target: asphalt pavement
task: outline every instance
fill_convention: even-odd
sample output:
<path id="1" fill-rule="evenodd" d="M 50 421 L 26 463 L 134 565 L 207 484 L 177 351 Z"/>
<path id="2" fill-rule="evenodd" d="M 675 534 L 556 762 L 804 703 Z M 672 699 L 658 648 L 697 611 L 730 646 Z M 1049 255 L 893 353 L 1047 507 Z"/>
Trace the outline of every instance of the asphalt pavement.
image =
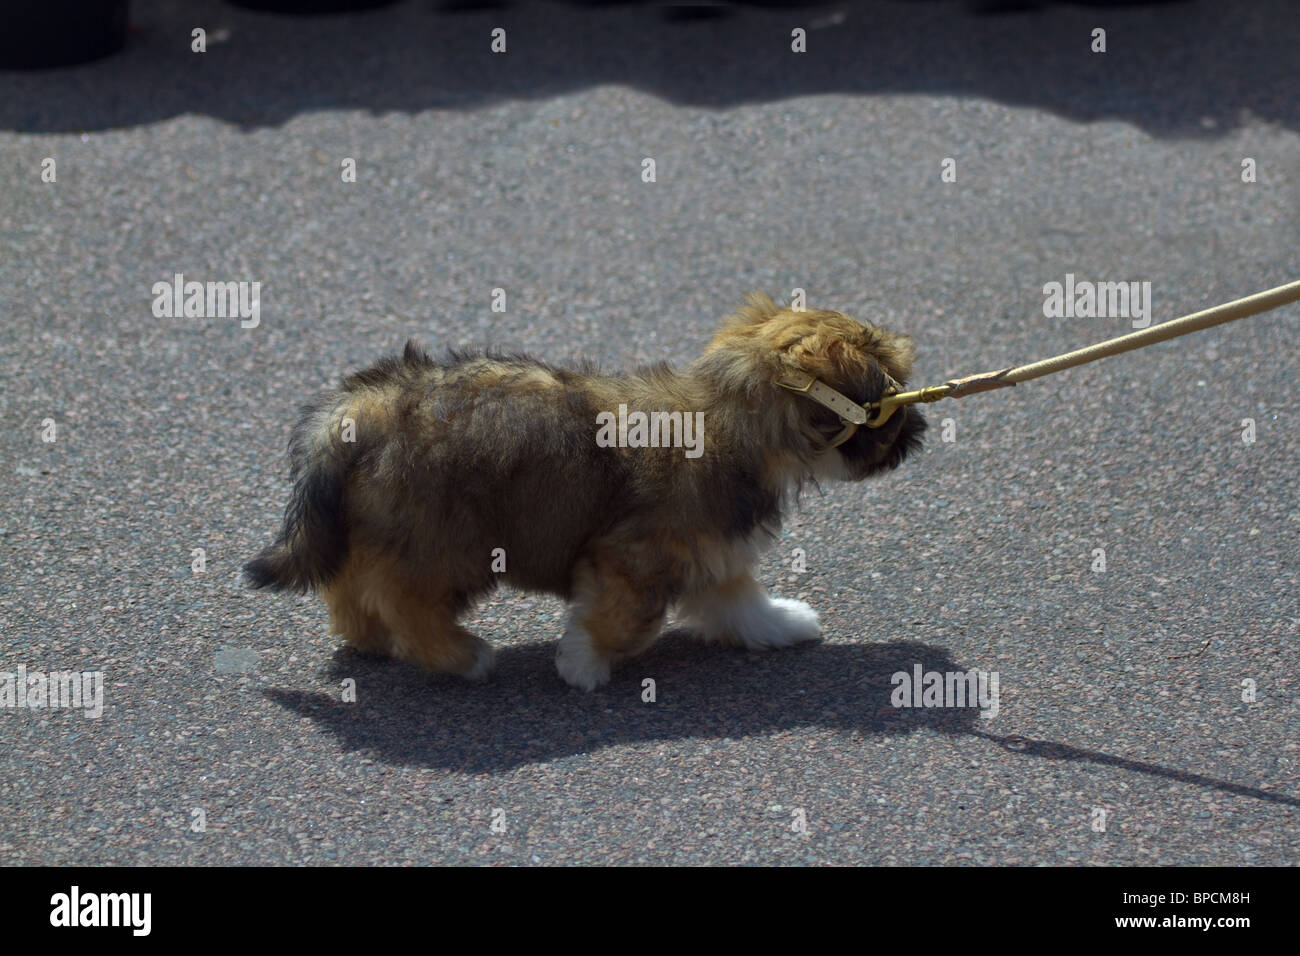
<path id="1" fill-rule="evenodd" d="M 766 655 L 703 647 L 679 628 L 594 694 L 567 688 L 553 667 L 564 607 L 554 599 L 499 592 L 469 622 L 500 649 L 492 681 L 474 686 L 339 649 L 319 600 L 248 591 L 238 569 L 275 534 L 289 489 L 285 446 L 298 406 L 344 373 L 418 338 L 432 349 L 485 344 L 561 362 L 585 355 L 610 368 L 693 358 L 728 309 L 754 288 L 910 331 L 919 346 L 916 385 L 1028 361 L 1130 331 L 1140 315 L 1044 315 L 1048 282 L 1139 282 L 1154 323 L 1300 277 L 1300 20 L 1287 0 L 979 14 L 956 3 L 866 3 L 808 9 L 739 8 L 714 19 L 669 18 L 652 6 L 521 5 L 458 14 L 413 1 L 363 15 L 292 19 L 205 2 L 139 0 L 126 50 L 99 63 L 0 79 L 0 671 L 101 673 L 103 715 L 0 701 L 0 864 L 1294 864 L 1300 856 L 1300 500 L 1300 307 L 1295 306 L 1017 387 L 932 406 L 926 450 L 878 482 L 808 489 L 760 572 L 774 593 L 808 600 L 823 615 L 824 643 Z M 258 321 L 156 315 L 154 283 L 186 280 L 260 282 Z M 998 708 L 893 706 L 893 674 L 996 672 Z M 791 52 L 793 28 L 805 28 L 807 53 Z M 207 52 L 191 52 L 193 28 L 206 30 Z M 506 53 L 491 52 L 493 28 L 505 28 Z"/>

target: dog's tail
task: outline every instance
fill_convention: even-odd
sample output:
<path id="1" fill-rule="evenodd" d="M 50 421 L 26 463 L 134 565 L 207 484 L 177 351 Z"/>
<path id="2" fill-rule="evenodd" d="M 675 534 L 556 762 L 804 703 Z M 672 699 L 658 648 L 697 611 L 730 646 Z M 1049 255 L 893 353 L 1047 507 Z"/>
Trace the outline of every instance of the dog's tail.
<path id="1" fill-rule="evenodd" d="M 284 523 L 277 539 L 244 566 L 245 579 L 252 587 L 303 592 L 325 585 L 340 572 L 347 554 L 348 540 L 344 498 L 350 465 L 355 447 L 340 440 L 333 425 L 335 403 L 331 401 L 306 409 L 290 440 L 291 475 L 295 486 L 285 512 Z"/>

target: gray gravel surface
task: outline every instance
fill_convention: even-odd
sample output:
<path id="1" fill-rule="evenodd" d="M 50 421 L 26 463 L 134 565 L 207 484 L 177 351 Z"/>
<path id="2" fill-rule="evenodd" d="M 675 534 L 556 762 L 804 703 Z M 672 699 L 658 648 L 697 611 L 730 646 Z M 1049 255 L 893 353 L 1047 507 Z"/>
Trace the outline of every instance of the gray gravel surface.
<path id="1" fill-rule="evenodd" d="M 1300 30 L 1288 0 L 978 16 L 947 2 L 744 11 L 682 23 L 641 5 L 602 10 L 536 5 L 457 15 L 412 2 L 367 15 L 296 20 L 180 0 L 139 0 L 124 53 L 77 69 L 0 76 L 0 668 L 102 670 L 104 714 L 0 708 L 0 862 L 31 864 L 707 864 L 1291 864 L 1300 849 L 1297 568 L 1300 338 L 1297 306 L 994 394 L 933 406 L 927 450 L 882 481 L 809 491 L 760 573 L 776 593 L 808 599 L 823 615 L 825 643 L 769 656 L 701 647 L 679 629 L 592 695 L 565 687 L 552 662 L 564 608 L 553 600 L 501 592 L 471 622 L 501 648 L 493 681 L 475 687 L 338 649 L 318 600 L 246 591 L 238 567 L 274 534 L 288 490 L 284 444 L 300 401 L 414 335 L 434 348 L 485 343 L 561 361 L 583 353 L 611 367 L 693 357 L 725 311 L 751 288 L 841 309 L 915 334 L 920 384 L 1053 354 L 1130 330 L 1127 318 L 1044 318 L 1042 285 L 1065 278 L 1150 281 L 1157 321 L 1300 277 Z M 154 318 L 151 285 L 180 272 L 190 279 L 261 281 L 260 320 Z M 1000 711 L 892 708 L 890 675 L 914 667 L 999 672 Z M 508 54 L 487 52 L 492 27 L 507 28 Z M 794 26 L 808 26 L 808 54 L 788 51 Z M 192 27 L 208 29 L 208 53 L 189 52 Z M 1088 52 L 1093 27 L 1107 28 L 1108 53 Z M 356 159 L 358 182 L 340 182 L 341 158 Z M 508 312 L 491 312 L 492 288 L 506 289 Z M 641 182 L 642 158 L 656 159 L 657 183 Z M 57 160 L 57 183 L 40 181 L 43 158 Z M 957 183 L 939 180 L 946 157 L 957 160 Z M 1240 180 L 1245 157 L 1257 161 L 1257 183 Z"/>

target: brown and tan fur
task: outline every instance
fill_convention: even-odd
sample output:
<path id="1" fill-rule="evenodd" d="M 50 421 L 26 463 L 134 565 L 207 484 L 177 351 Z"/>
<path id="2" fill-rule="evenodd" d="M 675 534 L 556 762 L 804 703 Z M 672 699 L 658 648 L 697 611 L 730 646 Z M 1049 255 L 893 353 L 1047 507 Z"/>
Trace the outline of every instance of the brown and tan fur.
<path id="1" fill-rule="evenodd" d="M 841 425 L 835 413 L 775 384 L 789 370 L 807 371 L 860 404 L 879 398 L 889 376 L 904 384 L 913 360 L 911 340 L 831 311 L 793 311 L 757 293 L 728 320 L 696 361 L 680 373 L 661 363 L 624 376 L 603 374 L 591 366 L 561 370 L 524 356 L 457 355 L 438 363 L 415 346 L 354 375 L 305 410 L 290 443 L 295 487 L 280 537 L 245 567 L 253 586 L 318 591 L 329 606 L 331 628 L 358 649 L 415 661 L 430 670 L 483 678 L 492 664 L 490 647 L 457 623 L 476 601 L 500 583 L 556 594 L 571 602 L 571 617 L 560 647 L 558 666 L 567 682 L 589 689 L 607 681 L 611 664 L 640 653 L 654 641 L 670 608 L 677 608 L 706 638 L 753 647 L 777 647 L 819 636 L 816 615 L 806 605 L 767 597 L 751 575 L 760 552 L 779 530 L 782 507 L 808 478 L 859 480 L 895 466 L 919 444 L 925 420 L 910 406 L 877 430 L 863 427 L 838 449 L 826 447 Z M 699 457 L 686 457 L 681 447 L 600 447 L 596 417 L 622 404 L 630 411 L 702 412 L 705 430 Z M 493 570 L 495 548 L 504 551 L 505 571 Z"/>

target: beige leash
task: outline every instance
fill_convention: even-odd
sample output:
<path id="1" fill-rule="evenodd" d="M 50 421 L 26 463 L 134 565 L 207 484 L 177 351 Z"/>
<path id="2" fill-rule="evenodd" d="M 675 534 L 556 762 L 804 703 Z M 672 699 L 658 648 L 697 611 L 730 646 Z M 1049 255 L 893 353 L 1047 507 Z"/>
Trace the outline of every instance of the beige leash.
<path id="1" fill-rule="evenodd" d="M 865 422 L 868 427 L 878 427 L 888 420 L 896 408 L 907 404 L 932 402 L 1005 387 L 1087 363 L 1270 310 L 1300 299 L 1300 280 L 1090 346 L 1025 365 L 953 379 L 941 385 L 910 391 L 899 391 L 891 386 L 880 400 L 864 406 L 870 416 Z"/>

